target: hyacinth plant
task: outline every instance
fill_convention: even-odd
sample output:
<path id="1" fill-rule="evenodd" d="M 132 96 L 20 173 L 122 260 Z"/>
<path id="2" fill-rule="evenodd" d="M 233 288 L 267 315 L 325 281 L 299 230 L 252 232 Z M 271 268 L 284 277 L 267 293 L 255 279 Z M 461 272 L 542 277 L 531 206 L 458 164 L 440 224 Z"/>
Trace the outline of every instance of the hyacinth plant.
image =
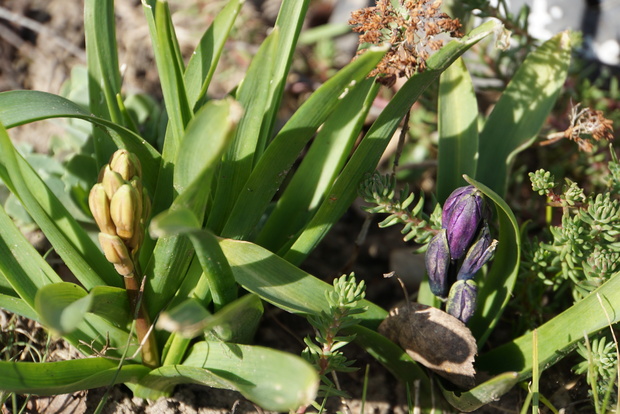
<path id="1" fill-rule="evenodd" d="M 84 107 L 60 96 L 36 91 L 11 91 L 0 94 L 0 178 L 50 242 L 78 283 L 65 282 L 23 236 L 4 209 L 0 209 L 1 290 L 0 307 L 39 322 L 68 341 L 89 358 L 43 363 L 0 361 L 1 391 L 47 395 L 124 383 L 138 396 L 151 399 L 170 394 L 176 384 L 188 382 L 236 390 L 265 409 L 286 411 L 310 404 L 317 393 L 319 372 L 301 357 L 250 344 L 262 311 L 262 300 L 301 316 L 330 314 L 331 286 L 297 268 L 354 200 L 357 183 L 374 168 L 402 118 L 424 89 L 475 43 L 502 28 L 493 20 L 446 44 L 424 61 L 425 71 L 413 73 L 351 153 L 380 84 L 368 77 L 388 51 L 388 46 L 370 47 L 316 90 L 277 133 L 274 126 L 289 67 L 309 1 L 284 0 L 274 28 L 256 53 L 242 83 L 226 99 L 210 100 L 207 93 L 225 43 L 243 1 L 230 0 L 199 41 L 188 63 L 182 60 L 167 2 L 152 0 L 142 1 L 161 82 L 166 115 L 161 137 L 153 136 L 153 129 L 140 128 L 124 92 L 118 63 L 113 1 L 87 0 L 85 6 L 88 100 Z M 49 184 L 15 147 L 6 132 L 12 127 L 51 118 L 79 119 L 91 125 L 87 151 L 79 155 L 81 180 L 71 188 L 72 201 L 67 203 L 66 190 Z M 387 312 L 362 299 L 356 326 L 346 326 L 347 336 L 357 327 L 355 339 L 395 372 L 420 375 L 427 390 L 429 379 L 402 351 L 374 331 Z M 313 136 L 313 143 L 295 172 L 290 169 Z"/>
<path id="2" fill-rule="evenodd" d="M 555 362 L 584 335 L 601 329 L 608 321 L 591 315 L 575 325 L 570 318 L 601 306 L 589 296 L 539 329 L 540 346 L 534 354 L 531 333 L 480 354 L 475 369 L 492 374 L 490 379 L 466 391 L 440 381 L 443 399 L 433 393 L 433 379 L 405 351 L 376 331 L 387 312 L 369 301 L 351 284 L 333 288 L 298 267 L 355 199 L 358 184 L 375 168 L 392 135 L 424 89 L 440 78 L 438 200 L 444 209 L 425 217 L 420 201 L 410 213 L 411 196 L 395 202 L 393 180 L 376 179 L 364 189 L 365 199 L 381 201 L 373 211 L 393 214 L 384 225 L 404 221 L 407 236 L 427 245 L 437 234 L 446 234 L 443 253 L 462 250 L 446 266 L 458 275 L 451 285 L 426 281 L 419 291 L 417 302 L 440 307 L 435 292 L 453 297 L 448 310 L 467 321 L 481 351 L 498 321 L 515 284 L 520 256 L 519 227 L 508 205 L 502 200 L 514 155 L 532 142 L 553 105 L 567 72 L 570 46 L 565 33 L 544 44 L 525 61 L 480 130 L 471 79 L 459 56 L 486 36 L 503 34 L 501 23 L 493 19 L 461 36 L 459 25 L 438 10 L 438 1 L 383 1 L 352 16 L 356 32 L 370 33 L 360 55 L 316 90 L 277 133 L 273 125 L 309 0 L 284 0 L 274 28 L 256 53 L 242 83 L 224 100 L 211 100 L 207 93 L 226 40 L 243 1 L 230 0 L 200 40 L 188 63 L 182 59 L 166 1 L 143 0 L 161 84 L 167 120 L 161 137 L 146 136 L 128 109 L 119 71 L 112 0 L 86 0 L 85 17 L 89 99 L 86 108 L 59 96 L 31 90 L 0 93 L 0 177 L 46 236 L 79 283 L 66 283 L 27 242 L 4 210 L 0 208 L 1 307 L 37 321 L 62 336 L 89 358 L 55 362 L 0 362 L 1 391 L 47 395 L 124 383 L 138 396 L 152 399 L 169 394 L 177 383 L 195 383 L 236 390 L 263 408 L 285 412 L 310 405 L 317 394 L 321 362 L 340 359 L 336 347 L 353 340 L 410 386 L 417 406 L 425 411 L 451 406 L 470 411 L 495 399 L 542 366 Z M 89 185 L 71 190 L 86 220 L 70 213 L 60 188 L 50 186 L 12 145 L 6 129 L 49 118 L 80 119 L 91 124 L 92 153 L 86 155 L 82 179 Z M 250 345 L 263 311 L 262 300 L 306 318 L 317 327 L 321 350 L 309 340 L 308 360 L 273 349 Z M 462 231 L 447 196 L 467 183 L 465 211 L 485 203 L 494 207 L 493 219 L 478 213 L 476 231 L 463 246 L 453 246 L 448 232 Z M 389 84 L 402 75 L 406 80 L 358 144 L 353 146 L 381 83 Z M 597 291 L 612 304 L 618 295 L 614 277 Z M 486 273 L 478 271 L 496 246 L 493 265 Z M 338 326 L 327 319 L 346 311 L 346 326 Z M 297 169 L 291 168 L 312 138 L 312 142 Z M 324 333 L 336 332 L 347 340 L 335 342 Z M 456 38 L 436 43 L 440 31 Z M 490 221 L 489 231 L 480 221 Z"/>

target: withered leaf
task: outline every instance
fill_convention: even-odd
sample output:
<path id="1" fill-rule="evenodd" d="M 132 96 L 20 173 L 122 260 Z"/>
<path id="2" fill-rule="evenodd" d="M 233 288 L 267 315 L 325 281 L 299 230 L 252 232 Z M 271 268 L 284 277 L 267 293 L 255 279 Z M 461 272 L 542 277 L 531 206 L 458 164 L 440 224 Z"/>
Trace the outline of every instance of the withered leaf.
<path id="1" fill-rule="evenodd" d="M 422 364 L 459 387 L 465 389 L 470 389 L 475 386 L 473 361 L 477 351 L 475 339 L 465 324 L 456 318 L 439 309 L 416 303 L 410 303 L 392 309 L 387 317 L 378 328 L 379 332 L 402 347 L 414 360 Z"/>

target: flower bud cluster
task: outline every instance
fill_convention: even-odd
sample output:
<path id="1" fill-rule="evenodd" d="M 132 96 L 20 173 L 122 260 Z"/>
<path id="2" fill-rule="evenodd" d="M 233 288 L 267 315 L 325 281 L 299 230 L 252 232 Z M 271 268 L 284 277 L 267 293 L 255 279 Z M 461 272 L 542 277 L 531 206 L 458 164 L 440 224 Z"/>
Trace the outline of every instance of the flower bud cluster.
<path id="1" fill-rule="evenodd" d="M 427 272 L 429 277 L 429 285 L 433 294 L 443 298 L 448 297 L 446 311 L 464 322 L 468 321 L 474 313 L 476 305 L 477 287 L 473 279 L 475 275 L 492 256 L 498 242 L 491 238 L 487 221 L 490 216 L 490 211 L 480 191 L 472 185 L 458 188 L 450 195 L 444 204 L 442 212 L 442 228 L 429 243 L 425 258 Z"/>
<path id="2" fill-rule="evenodd" d="M 133 259 L 143 241 L 144 233 L 144 224 L 150 213 L 150 200 L 142 184 L 142 178 L 141 164 L 135 155 L 125 150 L 118 150 L 112 156 L 109 162 L 101 170 L 97 182 L 90 191 L 89 198 L 89 206 L 100 231 L 98 237 L 106 259 L 114 265 L 117 272 L 123 276 L 131 276 L 134 271 L 134 263 Z"/>

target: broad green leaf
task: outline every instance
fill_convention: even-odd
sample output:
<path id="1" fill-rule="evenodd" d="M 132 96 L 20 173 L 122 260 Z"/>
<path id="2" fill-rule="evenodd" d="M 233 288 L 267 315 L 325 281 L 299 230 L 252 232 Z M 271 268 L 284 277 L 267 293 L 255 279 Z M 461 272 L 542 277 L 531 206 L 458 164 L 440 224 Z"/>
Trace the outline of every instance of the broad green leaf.
<path id="1" fill-rule="evenodd" d="M 0 361 L 0 378 L 2 378 L 1 390 L 21 394 L 54 395 L 69 393 L 127 382 L 135 382 L 149 373 L 149 368 L 141 365 L 128 364 L 118 367 L 118 362 L 105 358 L 87 358 L 55 362 L 12 362 Z"/>
<path id="2" fill-rule="evenodd" d="M 533 142 L 549 114 L 565 81 L 570 60 L 571 45 L 568 33 L 564 32 L 550 39 L 527 57 L 510 82 L 486 122 L 480 134 L 479 157 L 476 174 L 476 179 L 486 185 L 500 196 L 504 196 L 506 189 L 510 167 L 516 155 Z"/>
<path id="3" fill-rule="evenodd" d="M 486 186 L 466 176 L 467 181 L 478 188 L 484 195 L 494 203 L 499 223 L 499 241 L 491 269 L 482 280 L 478 280 L 479 284 L 476 312 L 468 324 L 478 344 L 479 349 L 481 348 L 490 334 L 497 324 L 511 296 L 518 274 L 520 259 L 520 234 L 518 225 L 515 217 L 509 206 L 499 196 Z"/>
<path id="4" fill-rule="evenodd" d="M 280 197 L 257 239 L 257 243 L 275 252 L 303 227 L 314 213 L 346 161 L 357 138 L 380 85 L 372 79 L 368 79 L 344 97 L 333 113 L 321 128 L 286 189 Z"/>
<path id="5" fill-rule="evenodd" d="M 537 328 L 538 342 L 538 354 L 539 366 L 546 369 L 564 357 L 575 347 L 577 342 L 583 340 L 585 335 L 589 335 L 620 321 L 620 313 L 617 305 L 620 301 L 620 278 L 617 274 L 585 298 L 557 316 Z M 476 367 L 478 371 L 489 373 L 493 375 L 508 371 L 517 371 L 519 380 L 530 378 L 532 371 L 532 331 L 520 337 L 500 346 L 478 357 Z"/>
<path id="6" fill-rule="evenodd" d="M 359 83 L 381 58 L 386 51 L 382 49 L 374 49 L 362 55 L 321 86 L 293 115 L 267 148 L 250 176 L 236 202 L 222 233 L 226 237 L 243 238 L 251 234 L 271 200 L 286 176 L 299 154 L 315 132 L 337 105 L 344 96 L 343 92 L 349 92 L 355 83 Z"/>
<path id="7" fill-rule="evenodd" d="M 236 94 L 236 99 L 244 109 L 244 113 L 231 144 L 222 159 L 217 181 L 217 188 L 207 224 L 215 233 L 220 233 L 230 213 L 239 194 L 243 192 L 243 188 L 259 155 L 258 146 L 262 127 L 272 99 L 270 84 L 277 59 L 276 52 L 279 31 L 276 27 L 262 44 L 252 61 L 245 77 Z"/>
<path id="8" fill-rule="evenodd" d="M 460 57 L 440 75 L 438 107 L 438 130 L 439 134 L 437 180 L 437 199 L 441 204 L 455 188 L 466 185 L 462 177 L 464 173 L 475 177 L 478 154 L 478 131 L 477 126 L 478 110 L 476 97 L 471 79 L 463 61 Z"/>
<path id="9" fill-rule="evenodd" d="M 197 105 L 206 95 L 210 83 L 226 41 L 235 21 L 241 7 L 245 2 L 245 0 L 230 0 L 226 6 L 220 11 L 209 27 L 205 32 L 190 59 L 184 74 L 185 83 L 187 88 L 187 97 L 189 105 L 196 111 L 198 109 Z"/>
<path id="10" fill-rule="evenodd" d="M 76 284 L 66 282 L 47 285 L 38 290 L 35 299 L 35 308 L 42 322 L 45 326 L 62 335 L 72 332 L 83 320 L 86 313 L 90 308 L 92 304 L 92 296 L 88 296 L 86 291 Z"/>
<path id="11" fill-rule="evenodd" d="M 427 63 L 427 68 L 424 72 L 414 74 L 395 95 L 376 120 L 339 176 L 313 218 L 285 256 L 288 261 L 295 264 L 301 263 L 306 257 L 318 244 L 336 221 L 341 217 L 357 196 L 358 185 L 367 173 L 371 173 L 375 168 L 388 143 L 402 119 L 423 91 L 446 69 L 461 55 L 474 44 L 483 38 L 495 32 L 499 32 L 504 27 L 496 20 L 490 20 L 460 39 L 451 41 L 430 57 Z"/>
<path id="12" fill-rule="evenodd" d="M 140 385 L 154 390 L 170 388 L 170 384 L 190 382 L 237 390 L 246 398 L 267 410 L 285 412 L 294 410 L 313 401 L 316 395 L 319 378 L 314 368 L 298 356 L 267 348 L 226 343 L 219 341 L 199 342 L 193 346 L 183 365 L 165 366 L 154 370 L 141 380 Z"/>
<path id="13" fill-rule="evenodd" d="M 193 184 L 199 183 L 203 193 L 208 193 L 212 175 L 222 154 L 226 150 L 243 112 L 242 108 L 231 98 L 218 101 L 214 100 L 210 101 L 198 111 L 195 117 L 189 125 L 181 143 L 178 156 L 174 168 L 174 186 L 181 196 Z"/>
<path id="14" fill-rule="evenodd" d="M 18 198 L 22 204 L 44 233 L 59 255 L 84 286 L 88 290 L 97 285 L 105 285 L 120 286 L 121 281 L 110 264 L 86 233 L 54 195 L 44 184 L 39 177 L 15 150 L 5 130 L 0 126 L 0 163 L 6 170 L 0 169 L 0 176 L 5 183 Z M 41 272 L 37 269 L 34 273 Z M 33 299 L 34 295 L 29 294 Z"/>
<path id="15" fill-rule="evenodd" d="M 0 93 L 0 121 L 7 129 L 36 121 L 53 118 L 75 118 L 85 120 L 97 126 L 103 127 L 118 148 L 124 148 L 137 155 L 141 162 L 144 177 L 143 182 L 149 193 L 153 194 L 155 189 L 160 161 L 160 155 L 146 140 L 120 125 L 116 124 L 105 119 L 93 116 L 71 101 L 59 96 L 44 92 L 36 91 L 9 91 Z"/>
<path id="16" fill-rule="evenodd" d="M 289 312 L 304 315 L 316 315 L 329 310 L 325 295 L 332 290 L 332 286 L 307 273 L 267 250 L 253 243 L 228 239 L 220 239 L 220 245 L 232 269 L 233 274 L 237 282 L 247 290 L 256 294 L 264 300 L 273 304 Z M 375 329 L 388 314 L 382 308 L 368 301 L 364 301 L 360 304 L 367 307 L 366 311 L 358 316 L 361 324 Z"/>
<path id="17" fill-rule="evenodd" d="M 121 91 L 121 78 L 118 61 L 115 27 L 114 0 L 87 0 L 84 4 L 84 23 L 86 47 L 88 64 L 88 85 L 89 107 L 91 113 L 98 117 L 109 120 L 117 124 L 122 122 L 121 111 L 117 103 L 117 98 Z M 92 129 L 96 160 L 99 166 L 105 164 L 115 149 L 113 144 L 108 140 L 103 131 L 94 128 Z"/>

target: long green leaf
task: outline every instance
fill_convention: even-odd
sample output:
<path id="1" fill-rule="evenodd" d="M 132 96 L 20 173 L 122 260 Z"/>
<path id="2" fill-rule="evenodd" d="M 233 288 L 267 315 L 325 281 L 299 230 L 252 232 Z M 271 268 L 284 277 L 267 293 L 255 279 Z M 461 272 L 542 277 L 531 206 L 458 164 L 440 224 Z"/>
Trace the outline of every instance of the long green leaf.
<path id="1" fill-rule="evenodd" d="M 175 161 L 177 148 L 181 141 L 186 126 L 192 116 L 192 111 L 189 104 L 183 74 L 185 69 L 178 49 L 178 45 L 167 2 L 159 0 L 144 0 L 143 6 L 148 25 L 160 80 L 165 105 L 169 120 L 169 128 L 166 134 L 166 142 L 169 146 L 168 151 L 164 151 L 165 160 Z"/>
<path id="2" fill-rule="evenodd" d="M 491 189 L 468 177 L 464 177 L 468 182 L 478 188 L 488 198 L 494 202 L 499 224 L 499 241 L 491 269 L 484 279 L 480 280 L 476 312 L 469 322 L 469 326 L 478 342 L 479 349 L 484 343 L 499 321 L 505 307 L 510 299 L 518 274 L 520 259 L 520 234 L 518 224 L 514 215 L 509 206 L 495 193 Z"/>
<path id="3" fill-rule="evenodd" d="M 480 135 L 479 158 L 476 175 L 476 179 L 484 184 L 501 196 L 505 194 L 510 166 L 517 154 L 533 142 L 551 110 L 564 83 L 570 61 L 571 46 L 568 33 L 564 32 L 555 36 L 529 55 L 514 76 L 491 113 Z"/>
<path id="4" fill-rule="evenodd" d="M 299 167 L 275 206 L 257 239 L 257 243 L 275 252 L 294 235 L 302 229 L 314 213 L 346 161 L 357 138 L 379 88 L 379 84 L 372 79 L 367 79 L 344 98 L 321 128 Z"/>
<path id="5" fill-rule="evenodd" d="M 189 105 L 196 111 L 198 109 L 197 105 L 205 96 L 226 41 L 235 21 L 241 7 L 245 2 L 245 0 L 230 0 L 214 20 L 202 37 L 188 63 L 184 76 L 185 82 L 187 89 L 187 97 Z"/>
<path id="6" fill-rule="evenodd" d="M 248 399 L 268 410 L 286 412 L 308 404 L 314 399 L 317 391 L 318 377 L 315 370 L 305 361 L 294 355 L 267 348 L 218 342 L 199 342 L 193 346 L 189 355 L 183 364 L 166 366 L 154 370 L 140 381 L 142 398 L 154 398 L 160 395 L 159 390 L 168 390 L 177 383 L 196 383 L 218 388 L 237 390 Z"/>
<path id="7" fill-rule="evenodd" d="M 65 361 L 33 363 L 29 362 L 12 362 L 0 361 L 0 375 L 2 379 L 1 390 L 21 394 L 54 395 L 69 393 L 121 383 L 137 381 L 149 372 L 149 368 L 141 365 L 127 364 L 119 368 L 118 363 L 106 358 L 88 358 Z"/>
<path id="8" fill-rule="evenodd" d="M 388 143 L 402 119 L 422 92 L 448 67 L 471 46 L 483 38 L 504 28 L 497 20 L 490 20 L 472 31 L 466 36 L 458 40 L 453 40 L 429 58 L 427 64 L 428 68 L 424 72 L 413 75 L 395 95 L 374 123 L 334 184 L 313 218 L 285 256 L 291 263 L 300 264 L 316 246 L 329 230 L 335 221 L 337 221 L 351 204 L 357 195 L 358 184 L 366 175 L 374 170 Z"/>
<path id="9" fill-rule="evenodd" d="M 317 90 L 311 96 L 291 118 L 286 124 L 268 147 L 253 171 L 238 198 L 226 224 L 222 232 L 223 237 L 243 238 L 251 234 L 273 196 L 283 181 L 298 155 L 315 132 L 333 110 L 343 96 L 343 92 L 348 92 L 354 83 L 359 83 L 384 55 L 385 49 L 375 49 L 364 54 L 340 71 Z"/>
<path id="10" fill-rule="evenodd" d="M 0 93 L 0 121 L 7 129 L 17 126 L 41 120 L 56 118 L 74 118 L 86 120 L 99 127 L 103 127 L 109 135 L 108 139 L 119 148 L 124 148 L 137 155 L 141 162 L 144 177 L 143 182 L 148 191 L 153 194 L 155 190 L 155 183 L 157 178 L 160 160 L 160 155 L 146 140 L 120 125 L 92 115 L 73 102 L 60 96 L 38 91 L 9 91 Z"/>
<path id="11" fill-rule="evenodd" d="M 117 103 L 117 96 L 120 96 L 121 88 L 121 77 L 119 69 L 115 29 L 114 0 L 87 0 L 84 4 L 84 22 L 86 46 L 88 65 L 88 73 L 89 107 L 92 114 L 101 118 L 109 120 L 115 123 L 120 123 L 122 119 L 121 111 Z M 93 134 L 96 159 L 99 166 L 104 165 L 115 149 L 103 132 L 95 128 Z"/>
<path id="12" fill-rule="evenodd" d="M 323 311 L 328 311 L 328 305 L 325 296 L 333 287 L 293 265 L 271 252 L 253 243 L 228 239 L 220 239 L 220 245 L 232 269 L 233 274 L 238 283 L 247 290 L 258 295 L 264 300 L 273 304 L 289 312 L 304 315 L 316 315 Z M 359 315 L 362 325 L 375 329 L 388 314 L 382 308 L 368 301 L 364 301 L 360 304 L 367 307 L 367 311 Z"/>
<path id="13" fill-rule="evenodd" d="M 585 335 L 589 335 L 620 321 L 620 311 L 617 306 L 620 301 L 620 278 L 617 274 L 585 298 L 557 316 L 536 329 L 538 338 L 538 360 L 539 366 L 545 369 L 556 363 L 567 355 Z M 517 381 L 522 381 L 530 377 L 533 369 L 532 331 L 520 337 L 500 346 L 478 357 L 476 365 L 477 371 L 495 375 L 505 372 L 512 371 L 517 372 Z"/>
<path id="14" fill-rule="evenodd" d="M 243 188 L 251 172 L 258 155 L 258 146 L 263 123 L 271 102 L 270 87 L 275 64 L 277 60 L 276 49 L 279 33 L 276 27 L 261 45 L 249 68 L 246 76 L 237 93 L 236 98 L 245 111 L 234 139 L 222 160 L 217 181 L 217 189 L 207 223 L 208 227 L 217 233 L 221 232 L 230 214 L 238 195 L 243 192 Z"/>
<path id="15" fill-rule="evenodd" d="M 478 137 L 477 120 L 478 116 L 477 101 L 471 79 L 462 59 L 459 58 L 441 74 L 439 86 L 438 115 L 438 130 L 439 134 L 437 180 L 437 198 L 442 205 L 444 201 L 455 188 L 466 184 L 462 177 L 464 173 L 474 178 L 476 171 L 476 167 L 478 155 Z"/>

